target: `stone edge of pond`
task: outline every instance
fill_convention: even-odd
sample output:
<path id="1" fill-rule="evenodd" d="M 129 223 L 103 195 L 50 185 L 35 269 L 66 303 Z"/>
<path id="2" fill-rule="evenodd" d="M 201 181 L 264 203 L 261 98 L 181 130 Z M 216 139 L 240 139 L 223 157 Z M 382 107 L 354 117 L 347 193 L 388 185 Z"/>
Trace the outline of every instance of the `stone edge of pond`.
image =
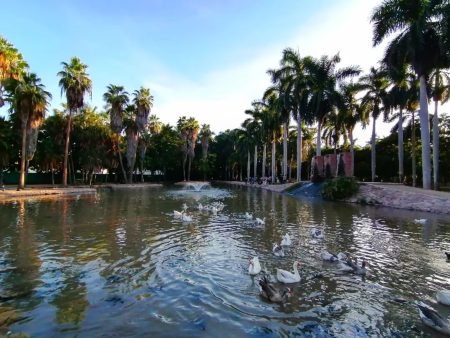
<path id="1" fill-rule="evenodd" d="M 366 183 L 361 182 L 359 190 L 355 195 L 349 198 L 342 200 L 344 202 L 368 205 L 388 207 L 397 209 L 401 209 L 450 215 L 450 193 L 411 187 L 400 184 Z"/>
<path id="2" fill-rule="evenodd" d="M 351 203 L 365 205 L 379 206 L 399 209 L 450 215 L 450 193 L 441 191 L 427 190 L 407 186 L 400 184 L 374 183 L 360 182 L 360 188 L 357 194 L 349 198 L 338 201 L 337 202 Z M 246 182 L 232 181 L 215 181 L 218 183 L 223 183 L 232 185 L 263 189 L 281 193 L 285 192 L 298 183 L 281 184 L 275 185 L 267 185 L 247 184 Z"/>
<path id="3" fill-rule="evenodd" d="M 14 188 L 15 189 L 7 189 L 3 191 L 0 191 L 0 202 L 10 201 L 12 200 L 33 198 L 40 197 L 47 197 L 67 195 L 93 194 L 94 194 L 98 191 L 94 188 L 78 187 L 71 187 L 67 188 L 29 188 L 22 190 L 18 191 Z"/>

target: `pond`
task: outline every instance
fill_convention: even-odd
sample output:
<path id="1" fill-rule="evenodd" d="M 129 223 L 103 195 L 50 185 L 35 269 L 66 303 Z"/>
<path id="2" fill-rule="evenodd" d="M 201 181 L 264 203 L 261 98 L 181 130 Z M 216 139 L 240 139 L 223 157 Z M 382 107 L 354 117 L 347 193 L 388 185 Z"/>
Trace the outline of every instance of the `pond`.
<path id="1" fill-rule="evenodd" d="M 11 332 L 23 332 L 35 337 L 143 337 L 154 336 L 177 337 L 287 337 L 292 336 L 321 337 L 433 337 L 435 332 L 424 327 L 412 302 L 422 299 L 448 317 L 450 309 L 433 303 L 436 290 L 449 288 L 450 266 L 443 251 L 450 248 L 450 218 L 442 216 L 383 208 L 368 207 L 302 199 L 247 187 L 213 187 L 199 192 L 170 188 L 105 191 L 93 196 L 47 200 L 21 201 L 0 205 L 0 272 L 0 307 L 13 307 L 23 318 L 10 327 Z M 293 295 L 285 304 L 270 304 L 259 296 L 258 277 L 248 276 L 248 261 L 258 255 L 264 270 L 275 278 L 275 268 L 291 270 L 294 259 L 300 261 L 302 281 L 292 285 Z M 323 262 L 319 256 L 323 250 L 347 252 L 368 262 L 368 274 L 364 277 L 340 272 L 335 264 Z M 294 244 L 287 249 L 285 258 L 273 256 L 272 247 L 288 231 Z M 198 203 L 208 205 L 220 200 L 225 208 L 217 213 L 195 210 Z M 185 202 L 193 222 L 185 223 L 173 217 L 173 210 L 181 210 Z M 311 228 L 322 228 L 326 234 L 323 240 L 312 240 L 310 234 Z M 256 225 L 244 217 L 246 211 L 265 220 L 265 225 Z M 414 224 L 415 218 L 427 218 L 426 225 Z"/>

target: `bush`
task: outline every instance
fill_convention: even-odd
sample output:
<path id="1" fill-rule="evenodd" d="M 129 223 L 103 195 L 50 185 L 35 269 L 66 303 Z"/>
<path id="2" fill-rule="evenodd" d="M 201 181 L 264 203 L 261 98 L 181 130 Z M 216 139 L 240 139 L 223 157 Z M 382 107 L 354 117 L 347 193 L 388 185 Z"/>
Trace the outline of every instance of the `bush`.
<path id="1" fill-rule="evenodd" d="M 333 179 L 325 181 L 322 187 L 321 194 L 324 199 L 333 200 L 337 200 L 349 197 L 356 193 L 359 189 L 359 185 L 355 178 L 351 177 L 338 177 Z"/>

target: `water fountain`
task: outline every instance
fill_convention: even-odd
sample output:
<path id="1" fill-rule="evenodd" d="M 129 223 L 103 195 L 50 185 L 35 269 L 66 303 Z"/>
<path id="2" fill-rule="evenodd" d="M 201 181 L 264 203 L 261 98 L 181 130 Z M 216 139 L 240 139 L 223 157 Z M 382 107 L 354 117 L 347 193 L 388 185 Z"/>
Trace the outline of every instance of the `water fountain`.
<path id="1" fill-rule="evenodd" d="M 185 188 L 188 189 L 192 189 L 197 192 L 199 192 L 203 189 L 211 186 L 209 182 L 195 181 L 189 182 L 185 182 Z"/>

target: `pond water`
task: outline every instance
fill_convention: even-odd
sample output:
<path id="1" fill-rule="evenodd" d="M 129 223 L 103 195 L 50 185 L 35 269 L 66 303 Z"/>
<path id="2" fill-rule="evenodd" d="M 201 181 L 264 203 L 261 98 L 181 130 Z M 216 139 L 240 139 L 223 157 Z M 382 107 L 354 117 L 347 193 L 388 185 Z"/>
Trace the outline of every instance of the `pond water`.
<path id="1" fill-rule="evenodd" d="M 141 189 L 99 193 L 95 196 L 50 200 L 22 201 L 0 205 L 0 272 L 0 307 L 13 307 L 21 313 L 22 319 L 10 327 L 12 332 L 23 332 L 35 337 L 126 337 L 130 336 L 199 337 L 432 337 L 436 334 L 421 324 L 416 307 L 410 302 L 421 298 L 447 316 L 450 310 L 434 303 L 435 290 L 450 288 L 450 264 L 446 261 L 443 251 L 450 248 L 450 218 L 436 215 L 303 199 L 242 187 L 219 187 L 199 192 L 168 189 Z M 275 277 L 275 267 L 291 270 L 294 259 L 301 261 L 302 282 L 292 285 L 294 295 L 283 305 L 268 303 L 259 297 L 258 277 L 251 278 L 247 272 L 249 258 L 258 255 L 264 269 Z M 345 251 L 369 262 L 369 274 L 365 277 L 340 273 L 335 265 L 321 261 L 319 254 L 324 249 L 334 252 Z M 293 241 L 284 258 L 272 255 L 272 247 L 288 231 Z M 183 202 L 187 204 L 194 220 L 188 225 L 172 217 L 173 210 L 181 210 Z M 221 200 L 226 206 L 216 214 L 194 210 L 197 203 L 209 204 Z M 244 218 L 245 211 L 267 220 L 265 225 L 257 226 Z M 314 226 L 325 230 L 324 241 L 312 241 L 310 231 Z M 414 218 L 427 218 L 427 225 L 414 224 Z"/>

